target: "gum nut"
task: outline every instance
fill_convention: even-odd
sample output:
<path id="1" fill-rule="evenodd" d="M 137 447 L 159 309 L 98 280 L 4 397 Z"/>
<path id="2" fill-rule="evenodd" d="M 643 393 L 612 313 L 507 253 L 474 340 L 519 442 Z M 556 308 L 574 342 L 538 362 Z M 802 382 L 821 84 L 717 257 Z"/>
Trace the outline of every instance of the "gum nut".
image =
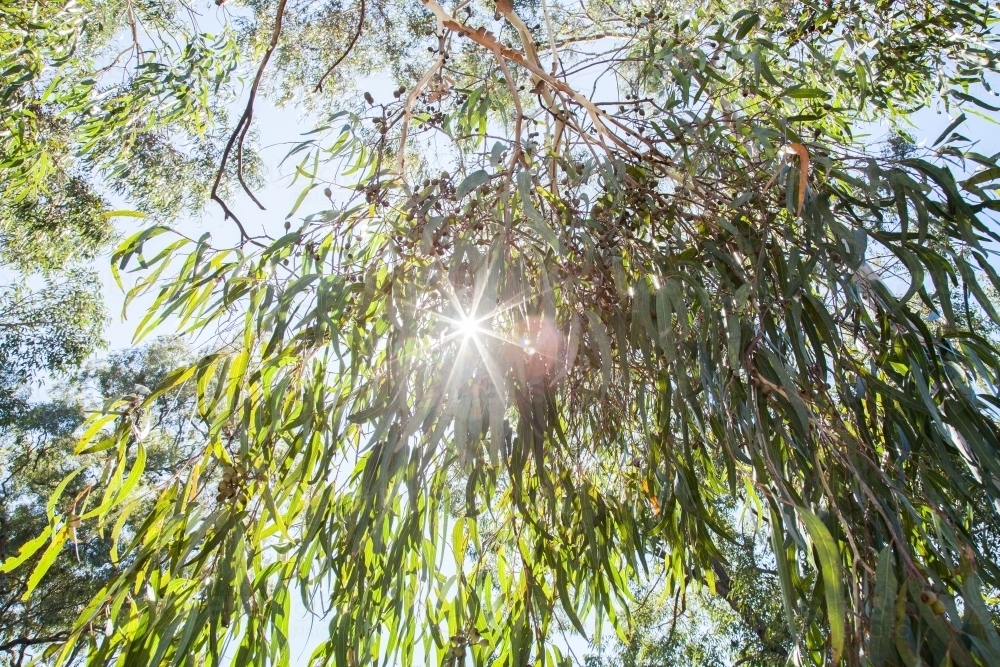
<path id="1" fill-rule="evenodd" d="M 479 640 L 478 645 L 482 647 L 488 647 L 489 645 L 489 641 L 485 638 L 483 638 Z"/>
<path id="2" fill-rule="evenodd" d="M 937 615 L 943 615 L 946 609 L 944 603 L 940 599 L 936 599 L 931 606 L 933 611 Z"/>
<path id="3" fill-rule="evenodd" d="M 224 481 L 219 483 L 218 487 L 217 487 L 219 491 L 220 492 L 224 493 L 225 492 L 230 488 L 228 484 Z"/>
<path id="4" fill-rule="evenodd" d="M 229 488 L 225 493 L 226 498 L 233 498 L 236 494 L 236 490 L 231 488 Z"/>
<path id="5" fill-rule="evenodd" d="M 233 475 L 236 473 L 236 469 L 232 466 L 225 466 L 223 470 L 224 474 L 228 474 Z"/>
<path id="6" fill-rule="evenodd" d="M 223 493 L 219 493 L 218 495 L 217 493 L 216 500 L 217 502 L 221 502 L 225 500 L 225 496 Z"/>
<path id="7" fill-rule="evenodd" d="M 330 197 L 332 194 L 332 190 L 328 187 L 324 189 L 324 194 L 326 197 Z"/>
<path id="8" fill-rule="evenodd" d="M 222 478 L 224 482 L 229 483 L 230 483 L 234 480 L 234 475 L 230 473 L 225 473 Z"/>

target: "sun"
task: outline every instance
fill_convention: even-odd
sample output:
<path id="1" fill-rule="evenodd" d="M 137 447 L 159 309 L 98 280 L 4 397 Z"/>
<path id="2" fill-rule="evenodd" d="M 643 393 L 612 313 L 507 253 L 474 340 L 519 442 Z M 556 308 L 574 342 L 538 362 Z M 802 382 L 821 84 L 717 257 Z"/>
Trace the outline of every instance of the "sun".
<path id="1" fill-rule="evenodd" d="M 454 322 L 456 332 L 462 336 L 463 340 L 467 340 L 474 337 L 480 332 L 479 324 L 473 316 L 466 315 Z"/>

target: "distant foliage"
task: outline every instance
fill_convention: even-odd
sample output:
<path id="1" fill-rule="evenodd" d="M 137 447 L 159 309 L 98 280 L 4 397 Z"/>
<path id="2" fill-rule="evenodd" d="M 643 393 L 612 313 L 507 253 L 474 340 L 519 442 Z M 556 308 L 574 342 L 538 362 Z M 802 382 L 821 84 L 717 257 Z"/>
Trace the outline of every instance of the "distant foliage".
<path id="1" fill-rule="evenodd" d="M 7 403 L 34 382 L 45 379 L 47 373 L 58 373 L 72 370 L 103 344 L 103 331 L 107 320 L 101 298 L 99 282 L 93 273 L 77 269 L 61 277 L 50 277 L 41 289 L 32 290 L 26 284 L 14 284 L 0 290 L 0 401 Z"/>

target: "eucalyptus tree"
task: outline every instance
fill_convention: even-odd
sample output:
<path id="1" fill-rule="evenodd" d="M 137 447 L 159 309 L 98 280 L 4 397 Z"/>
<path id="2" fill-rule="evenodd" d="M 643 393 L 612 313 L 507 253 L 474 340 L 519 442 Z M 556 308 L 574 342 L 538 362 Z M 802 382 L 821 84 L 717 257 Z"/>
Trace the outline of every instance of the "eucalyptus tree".
<path id="1" fill-rule="evenodd" d="M 99 532 L 135 520 L 136 533 L 116 536 L 118 571 L 94 597 L 51 658 L 93 664 L 288 664 L 293 596 L 329 628 L 309 664 L 547 664 L 572 660 L 564 634 L 628 633 L 631 593 L 658 576 L 667 596 L 699 588 L 724 597 L 733 577 L 733 506 L 755 518 L 766 535 L 793 664 L 980 665 L 1000 663 L 1000 638 L 989 603 L 998 587 L 998 345 L 980 323 L 998 324 L 995 195 L 1000 169 L 962 123 L 998 110 L 988 98 L 997 66 L 996 8 L 986 2 L 520 2 L 410 1 L 309 4 L 281 1 L 252 3 L 238 26 L 261 60 L 248 66 L 249 98 L 216 168 L 239 179 L 242 150 L 252 142 L 256 96 L 271 93 L 330 113 L 288 153 L 302 191 L 281 232 L 253 236 L 220 194 L 221 216 L 239 223 L 240 241 L 233 247 L 152 224 L 121 243 L 114 265 L 129 276 L 131 297 L 153 297 L 139 336 L 167 321 L 216 341 L 202 358 L 173 372 L 143 400 L 122 399 L 91 420 L 78 447 L 108 466 L 84 504 L 55 493 L 49 529 L 0 568 L 8 572 L 39 551 L 35 582 L 78 524 Z M 205 435 L 177 474 L 144 488 L 146 406 L 177 386 L 194 386 Z M 904 135 L 909 114 L 935 107 L 955 119 L 932 144 L 916 148 Z M 344 96 L 352 76 L 375 68 L 396 77 L 393 95 Z M 882 122 L 899 130 L 892 151 L 855 138 L 855 132 Z"/>

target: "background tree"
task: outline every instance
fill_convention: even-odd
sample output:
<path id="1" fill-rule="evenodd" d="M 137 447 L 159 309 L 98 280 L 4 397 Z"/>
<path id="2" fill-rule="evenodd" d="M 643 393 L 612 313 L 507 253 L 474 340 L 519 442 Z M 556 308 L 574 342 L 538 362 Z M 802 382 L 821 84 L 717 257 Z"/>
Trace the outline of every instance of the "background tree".
<path id="1" fill-rule="evenodd" d="M 517 665 L 566 661 L 554 634 L 562 619 L 582 635 L 629 631 L 632 594 L 660 574 L 667 597 L 714 589 L 751 632 L 757 624 L 744 599 L 775 582 L 788 635 L 775 641 L 796 664 L 983 665 L 1000 663 L 1000 639 L 988 603 L 1000 584 L 996 555 L 1000 356 L 976 322 L 1000 320 L 994 298 L 998 164 L 963 133 L 967 115 L 997 110 L 984 100 L 997 69 L 995 8 L 984 2 L 673 2 L 495 3 L 382 2 L 330 9 L 281 1 L 255 4 L 241 37 L 259 56 L 244 112 L 221 152 L 219 174 L 238 174 L 258 92 L 307 97 L 332 115 L 288 152 L 304 187 L 281 232 L 225 247 L 152 224 L 121 243 L 115 267 L 138 272 L 130 294 L 155 296 L 141 335 L 173 316 L 183 331 L 217 334 L 213 351 L 167 375 L 143 400 L 121 399 L 90 421 L 79 448 L 106 462 L 85 507 L 57 492 L 46 536 L 0 566 L 8 572 L 33 555 L 72 545 L 75 520 L 99 530 L 134 514 L 139 529 L 121 540 L 122 567 L 88 603 L 53 658 L 101 664 L 287 663 L 291 595 L 329 622 L 329 637 L 311 657 L 312 665 L 427 662 Z M 205 435 L 176 475 L 140 488 L 150 446 L 143 437 L 150 404 L 190 382 Z M 852 139 L 861 124 L 904 125 L 909 114 L 934 104 L 956 118 L 932 145 L 898 152 Z M 730 507 L 749 509 L 765 527 L 774 571 L 732 596 L 742 577 Z M 344 100 L 345 75 L 367 65 L 399 77 L 393 99 Z M 343 51 L 309 39 L 312 13 L 339 27 Z M 44 582 L 45 556 L 29 576 Z M 110 142 L 115 124 L 94 130 Z"/>
<path id="2" fill-rule="evenodd" d="M 9 424 L 17 419 L 28 398 L 33 380 L 41 379 L 47 373 L 58 373 L 76 368 L 100 344 L 106 319 L 99 292 L 99 285 L 92 273 L 75 271 L 64 278 L 50 278 L 43 288 L 33 291 L 22 284 L 14 284 L 0 292 L 0 423 Z"/>
<path id="3" fill-rule="evenodd" d="M 26 401 L 14 418 L 7 414 L 0 431 L 0 557 L 7 561 L 43 530 L 49 522 L 48 498 L 68 473 L 80 470 L 61 490 L 83 503 L 99 474 L 100 460 L 91 455 L 77 455 L 74 451 L 79 428 L 89 411 L 100 408 L 107 399 L 126 395 L 136 402 L 148 384 L 158 384 L 170 369 L 185 360 L 189 352 L 177 339 L 159 339 L 141 348 L 118 353 L 91 365 L 75 378 L 56 384 L 46 400 Z M 127 520 L 105 536 L 75 522 L 75 541 L 52 553 L 49 573 L 26 601 L 23 596 L 30 584 L 27 569 L 0 575 L 0 664 L 22 665 L 45 652 L 46 647 L 66 639 L 73 622 L 93 595 L 105 585 L 120 567 L 112 555 L 112 535 L 136 533 L 138 525 Z M 173 474 L 189 454 L 192 441 L 190 414 L 194 391 L 184 387 L 151 404 L 145 441 L 150 443 L 146 472 L 139 485 L 153 484 Z M 31 559 L 35 565 L 43 555 Z"/>
<path id="4" fill-rule="evenodd" d="M 654 577 L 650 586 L 635 593 L 634 600 L 629 606 L 632 622 L 624 642 L 613 636 L 593 653 L 586 656 L 586 664 L 596 667 L 615 666 L 628 667 L 688 665 L 705 667 L 727 665 L 745 665 L 755 667 L 777 667 L 786 664 L 794 648 L 792 635 L 783 619 L 780 585 L 765 531 L 750 517 L 744 516 L 731 527 L 735 541 L 720 544 L 725 558 L 714 565 L 716 579 L 713 590 L 703 586 L 678 589 L 668 596 Z"/>

